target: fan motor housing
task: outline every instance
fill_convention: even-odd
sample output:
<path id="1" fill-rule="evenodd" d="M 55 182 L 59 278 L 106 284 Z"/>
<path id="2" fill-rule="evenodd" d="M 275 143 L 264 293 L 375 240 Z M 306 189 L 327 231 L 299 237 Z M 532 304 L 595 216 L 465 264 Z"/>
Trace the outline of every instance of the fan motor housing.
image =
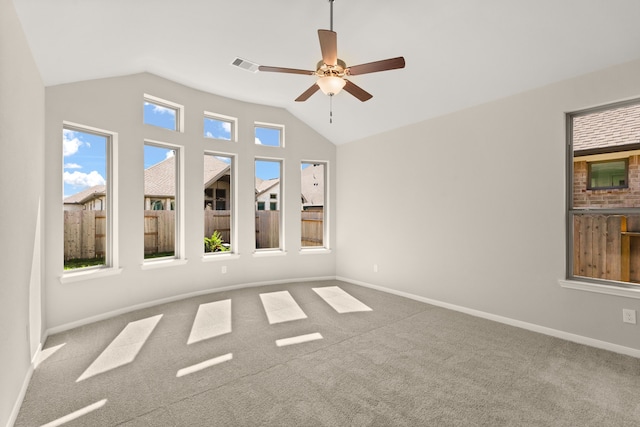
<path id="1" fill-rule="evenodd" d="M 319 77 L 326 77 L 330 76 L 339 77 L 343 77 L 348 73 L 346 72 L 347 68 L 346 64 L 342 59 L 337 59 L 337 64 L 332 66 L 325 64 L 322 59 L 317 63 L 315 75 Z"/>

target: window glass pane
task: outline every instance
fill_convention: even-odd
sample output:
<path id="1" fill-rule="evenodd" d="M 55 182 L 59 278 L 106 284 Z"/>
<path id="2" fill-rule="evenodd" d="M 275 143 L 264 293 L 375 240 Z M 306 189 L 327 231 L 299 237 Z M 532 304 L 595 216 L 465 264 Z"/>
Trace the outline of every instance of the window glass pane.
<path id="1" fill-rule="evenodd" d="M 640 283 L 640 214 L 635 215 L 584 213 L 576 213 L 573 217 L 573 276 L 637 283 Z"/>
<path id="2" fill-rule="evenodd" d="M 320 163 L 305 163 L 303 162 L 301 166 L 301 190 L 302 194 L 301 231 L 301 247 L 311 247 L 324 246 L 324 215 L 325 193 L 325 165 Z"/>
<path id="3" fill-rule="evenodd" d="M 227 252 L 232 250 L 231 241 L 233 207 L 231 199 L 233 192 L 233 183 L 232 176 L 233 158 L 211 154 L 204 154 L 204 161 L 204 253 L 210 253 Z"/>
<path id="4" fill-rule="evenodd" d="M 144 144 L 144 164 L 145 168 L 144 175 L 144 259 L 175 256 L 176 228 L 176 220 L 175 203 L 177 183 L 176 150 L 171 148 L 154 145 Z"/>
<path id="5" fill-rule="evenodd" d="M 226 140 L 232 140 L 233 123 L 229 121 L 222 120 L 204 116 L 204 136 L 208 138 L 212 138 Z"/>
<path id="6" fill-rule="evenodd" d="M 255 144 L 260 145 L 273 146 L 278 147 L 282 145 L 282 128 L 255 126 Z"/>
<path id="7" fill-rule="evenodd" d="M 281 213 L 279 207 L 281 201 L 281 162 L 269 160 L 255 160 L 255 183 L 256 205 L 256 249 L 265 249 L 280 248 Z M 272 203 L 272 194 L 278 201 Z"/>
<path id="8" fill-rule="evenodd" d="M 178 114 L 176 109 L 146 100 L 144 102 L 144 123 L 172 130 L 177 130 L 177 120 Z"/>
<path id="9" fill-rule="evenodd" d="M 618 160 L 616 161 L 611 161 L 595 163 L 589 163 L 590 189 L 603 188 L 616 188 L 614 187 L 626 188 L 627 176 L 626 160 Z"/>
<path id="10" fill-rule="evenodd" d="M 64 128 L 63 133 L 63 161 L 64 253 L 64 270 L 107 265 L 108 224 L 107 217 L 108 210 L 107 205 L 107 154 L 109 138 L 105 136 L 77 130 Z"/>

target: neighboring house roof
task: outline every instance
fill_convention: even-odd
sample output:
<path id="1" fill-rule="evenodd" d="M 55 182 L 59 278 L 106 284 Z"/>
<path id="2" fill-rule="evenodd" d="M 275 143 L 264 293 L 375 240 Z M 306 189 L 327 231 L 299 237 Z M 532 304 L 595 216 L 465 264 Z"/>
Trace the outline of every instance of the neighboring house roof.
<path id="1" fill-rule="evenodd" d="M 621 151 L 620 147 L 629 145 L 626 149 L 638 149 L 630 146 L 634 144 L 640 144 L 640 104 L 635 104 L 607 110 L 581 116 L 576 116 L 573 121 L 573 146 L 574 152 L 581 152 L 581 154 L 589 154 L 598 152 Z"/>
<path id="2" fill-rule="evenodd" d="M 324 175 L 324 165 L 311 165 L 301 171 L 301 190 L 303 201 L 303 206 L 324 206 L 324 192 L 325 194 L 324 186 L 325 182 Z"/>
<path id="3" fill-rule="evenodd" d="M 255 187 L 256 195 L 260 195 L 264 193 L 275 186 L 275 185 L 279 183 L 279 178 L 276 178 L 267 180 L 263 180 L 257 177 L 256 176 L 255 183 Z"/>
<path id="4" fill-rule="evenodd" d="M 175 197 L 175 157 L 170 157 L 150 167 L 145 170 L 145 196 L 164 197 Z M 208 155 L 204 157 L 204 172 L 203 181 L 205 185 L 209 185 L 230 171 L 230 165 L 220 160 L 214 156 Z"/>
<path id="5" fill-rule="evenodd" d="M 64 204 L 83 204 L 93 199 L 105 196 L 106 185 L 98 185 L 86 189 L 65 198 L 63 201 Z"/>

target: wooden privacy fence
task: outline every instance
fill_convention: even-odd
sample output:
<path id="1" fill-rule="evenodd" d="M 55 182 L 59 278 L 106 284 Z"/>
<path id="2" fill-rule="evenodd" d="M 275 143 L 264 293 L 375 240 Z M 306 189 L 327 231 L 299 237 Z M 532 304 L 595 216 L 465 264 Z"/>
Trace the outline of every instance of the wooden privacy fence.
<path id="1" fill-rule="evenodd" d="M 106 246 L 106 216 L 104 211 L 64 211 L 64 260 L 67 261 L 73 259 L 87 259 L 104 257 Z"/>
<path id="2" fill-rule="evenodd" d="M 104 211 L 64 211 L 64 261 L 75 259 L 89 259 L 99 257 L 104 257 L 106 246 L 106 215 Z M 157 210 L 144 211 L 144 255 L 174 251 L 175 231 L 175 211 Z M 279 248 L 280 211 L 256 211 L 256 248 Z M 323 246 L 323 211 L 301 211 L 302 235 L 301 242 L 302 246 Z M 227 243 L 231 241 L 231 224 L 230 211 L 204 210 L 204 237 L 210 237 L 217 229 L 221 234 L 223 241 Z"/>
<path id="3" fill-rule="evenodd" d="M 323 229 L 324 231 L 323 223 L 324 211 L 301 211 L 301 243 L 302 247 L 315 246 L 323 246 Z"/>
<path id="4" fill-rule="evenodd" d="M 144 212 L 144 251 L 145 255 L 175 251 L 175 211 L 169 210 L 148 210 Z"/>
<path id="5" fill-rule="evenodd" d="M 573 255 L 573 274 L 578 276 L 640 283 L 640 243 L 640 239 L 633 237 L 640 237 L 640 216 L 580 214 L 574 216 L 573 231 L 574 238 Z"/>

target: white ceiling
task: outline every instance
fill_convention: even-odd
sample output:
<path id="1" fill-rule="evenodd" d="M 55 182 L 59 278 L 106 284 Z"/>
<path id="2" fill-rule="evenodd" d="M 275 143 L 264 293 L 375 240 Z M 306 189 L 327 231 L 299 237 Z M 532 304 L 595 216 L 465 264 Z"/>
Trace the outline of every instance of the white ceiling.
<path id="1" fill-rule="evenodd" d="M 350 78 L 374 96 L 363 104 L 344 91 L 333 98 L 333 124 L 329 124 L 329 98 L 319 91 L 303 104 L 292 101 L 315 81 L 311 76 L 246 71 L 229 64 L 238 56 L 260 64 L 313 70 L 320 56 L 317 28 L 329 29 L 329 0 L 13 0 L 46 86 L 147 71 L 204 91 L 246 101 L 283 107 L 338 145 L 346 142 L 617 64 L 640 58 L 640 0 L 334 0 L 334 29 L 338 34 L 338 54 L 349 66 L 404 55 L 406 68 Z"/>

